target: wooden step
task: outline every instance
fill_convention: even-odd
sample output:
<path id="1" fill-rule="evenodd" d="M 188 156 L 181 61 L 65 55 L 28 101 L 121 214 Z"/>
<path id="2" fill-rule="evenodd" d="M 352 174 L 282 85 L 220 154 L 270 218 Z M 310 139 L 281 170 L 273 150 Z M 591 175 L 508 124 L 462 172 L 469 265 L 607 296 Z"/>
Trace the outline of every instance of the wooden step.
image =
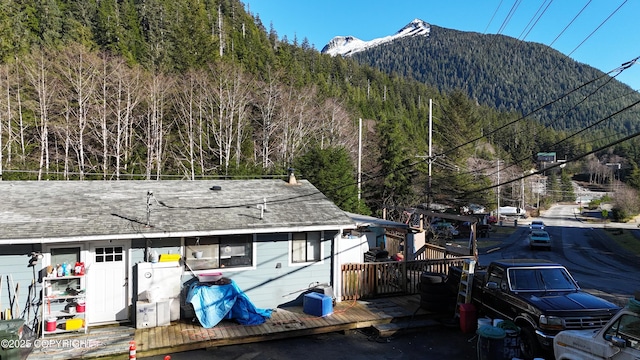
<path id="1" fill-rule="evenodd" d="M 391 336 L 399 332 L 419 331 L 419 330 L 430 327 L 440 326 L 440 322 L 432 319 L 416 319 L 412 320 L 405 320 L 394 322 L 374 325 L 373 327 L 376 332 L 378 336 L 382 338 Z"/>

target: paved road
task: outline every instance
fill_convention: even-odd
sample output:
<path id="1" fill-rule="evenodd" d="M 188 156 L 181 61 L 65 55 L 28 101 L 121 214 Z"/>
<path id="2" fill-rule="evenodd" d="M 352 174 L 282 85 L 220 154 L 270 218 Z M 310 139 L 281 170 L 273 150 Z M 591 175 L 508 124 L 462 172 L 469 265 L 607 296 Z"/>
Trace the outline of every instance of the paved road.
<path id="1" fill-rule="evenodd" d="M 552 238 L 552 251 L 528 249 L 527 237 L 528 231 L 525 225 L 511 237 L 501 245 L 500 250 L 491 252 L 480 256 L 480 264 L 485 265 L 494 259 L 527 258 L 548 259 L 565 265 L 574 276 L 583 289 L 617 302 L 621 304 L 625 303 L 635 290 L 640 289 L 640 258 L 628 253 L 614 242 L 600 234 L 596 229 L 614 224 L 595 224 L 582 221 L 575 216 L 576 205 L 557 205 L 545 212 L 539 219 L 543 220 L 547 226 L 547 230 Z M 615 224 L 615 227 L 624 227 L 638 231 L 637 226 L 633 224 Z"/>

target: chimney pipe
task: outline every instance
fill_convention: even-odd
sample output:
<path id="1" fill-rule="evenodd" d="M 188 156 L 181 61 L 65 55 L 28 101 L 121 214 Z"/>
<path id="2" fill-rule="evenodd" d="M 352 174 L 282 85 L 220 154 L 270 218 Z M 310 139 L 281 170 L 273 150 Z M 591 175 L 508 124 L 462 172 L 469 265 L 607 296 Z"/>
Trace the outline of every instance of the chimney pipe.
<path id="1" fill-rule="evenodd" d="M 296 185 L 297 183 L 294 173 L 294 168 L 288 168 L 289 176 L 288 183 L 291 185 Z"/>

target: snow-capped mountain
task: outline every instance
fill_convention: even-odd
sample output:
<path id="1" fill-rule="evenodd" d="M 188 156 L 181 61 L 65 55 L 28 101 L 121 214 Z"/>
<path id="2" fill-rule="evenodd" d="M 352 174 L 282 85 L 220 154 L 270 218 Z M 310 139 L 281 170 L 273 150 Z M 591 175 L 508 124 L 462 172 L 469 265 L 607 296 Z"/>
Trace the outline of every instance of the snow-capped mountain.
<path id="1" fill-rule="evenodd" d="M 352 36 L 336 36 L 323 48 L 321 52 L 334 56 L 338 55 L 347 56 L 353 55 L 355 53 L 393 41 L 400 38 L 418 36 L 429 36 L 431 28 L 429 24 L 419 19 L 414 19 L 395 34 L 380 38 L 375 39 L 368 41 L 364 41 Z"/>

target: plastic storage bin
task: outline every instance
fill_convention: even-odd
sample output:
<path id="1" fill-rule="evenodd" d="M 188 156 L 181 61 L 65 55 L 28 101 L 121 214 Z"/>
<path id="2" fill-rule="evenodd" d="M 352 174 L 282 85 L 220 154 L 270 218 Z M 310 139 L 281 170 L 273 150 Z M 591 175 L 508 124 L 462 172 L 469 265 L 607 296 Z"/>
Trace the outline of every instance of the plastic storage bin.
<path id="1" fill-rule="evenodd" d="M 459 322 L 460 320 L 460 328 L 463 333 L 470 333 L 475 331 L 477 323 L 476 314 L 476 310 L 474 305 L 470 303 L 464 303 L 460 304 L 459 313 L 460 317 Z"/>
<path id="2" fill-rule="evenodd" d="M 84 325 L 84 320 L 81 318 L 72 318 L 74 319 L 70 319 L 66 320 L 65 325 L 65 330 L 76 330 L 81 329 Z"/>
<path id="3" fill-rule="evenodd" d="M 333 306 L 331 297 L 317 293 L 313 292 L 304 295 L 303 302 L 303 312 L 311 315 L 324 317 L 333 313 Z"/>

